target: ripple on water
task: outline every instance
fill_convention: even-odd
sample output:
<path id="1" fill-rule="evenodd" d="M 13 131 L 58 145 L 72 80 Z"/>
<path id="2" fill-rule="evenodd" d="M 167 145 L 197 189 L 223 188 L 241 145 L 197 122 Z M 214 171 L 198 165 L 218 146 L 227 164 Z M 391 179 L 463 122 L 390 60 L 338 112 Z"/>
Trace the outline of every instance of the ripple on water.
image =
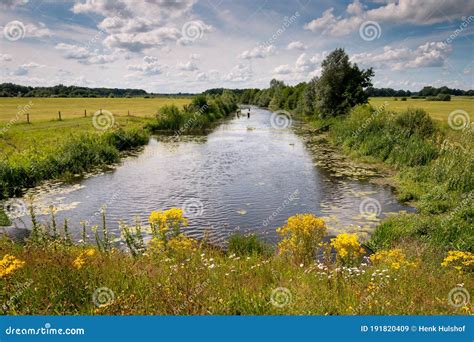
<path id="1" fill-rule="evenodd" d="M 235 118 L 224 122 L 207 136 L 156 137 L 135 156 L 129 156 L 113 169 L 99 174 L 89 175 L 75 184 L 49 183 L 29 191 L 35 198 L 35 204 L 40 212 L 52 204 L 59 207 L 58 222 L 66 217 L 70 219 L 70 228 L 78 237 L 81 220 L 87 220 L 90 225 L 100 224 L 100 208 L 105 206 L 110 230 L 118 235 L 118 220 L 132 224 L 138 215 L 145 223 L 151 211 L 184 206 L 190 199 L 199 201 L 202 205 L 202 212 L 190 218 L 190 224 L 185 233 L 201 239 L 206 233 L 214 243 L 224 244 L 227 237 L 235 232 L 244 233 L 253 232 L 271 242 L 276 242 L 275 228 L 282 225 L 288 217 L 297 213 L 309 212 L 326 217 L 331 232 L 352 231 L 368 235 L 378 221 L 360 213 L 359 203 L 366 198 L 373 198 L 381 205 L 381 212 L 377 220 L 387 212 L 396 212 L 400 210 L 412 210 L 397 203 L 389 188 L 369 183 L 365 180 L 376 172 L 353 164 L 334 154 L 329 147 L 302 137 L 290 129 L 275 129 L 270 124 L 270 111 L 252 108 L 250 120 L 246 117 Z M 24 217 L 14 221 L 19 226 L 28 226 L 28 220 Z M 39 214 L 41 220 L 47 220 L 47 215 Z M 297 196 L 290 198 L 297 191 Z"/>

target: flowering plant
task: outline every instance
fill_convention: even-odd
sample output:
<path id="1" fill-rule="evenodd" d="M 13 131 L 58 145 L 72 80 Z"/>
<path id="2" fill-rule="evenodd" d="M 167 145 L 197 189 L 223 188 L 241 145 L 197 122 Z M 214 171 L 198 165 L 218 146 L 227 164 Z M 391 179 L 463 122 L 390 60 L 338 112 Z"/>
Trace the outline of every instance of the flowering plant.
<path id="1" fill-rule="evenodd" d="M 298 214 L 288 218 L 287 222 L 283 227 L 277 228 L 277 232 L 283 239 L 278 245 L 279 254 L 292 258 L 296 263 L 303 263 L 314 258 L 317 248 L 321 246 L 321 241 L 326 233 L 326 228 L 324 220 L 308 213 L 309 214 Z"/>

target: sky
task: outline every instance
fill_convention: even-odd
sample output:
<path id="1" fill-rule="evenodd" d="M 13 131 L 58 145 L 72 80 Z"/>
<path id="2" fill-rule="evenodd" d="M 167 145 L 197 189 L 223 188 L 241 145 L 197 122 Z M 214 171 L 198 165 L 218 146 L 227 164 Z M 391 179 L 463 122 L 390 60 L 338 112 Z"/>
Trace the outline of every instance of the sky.
<path id="1" fill-rule="evenodd" d="M 280 1 L 276 0 L 196 0 L 182 1 L 160 0 L 73 0 L 69 1 L 37 0 L 0 0 L 0 81 L 32 86 L 73 85 L 92 87 L 137 88 L 156 93 L 200 92 L 210 88 L 266 88 L 273 77 L 291 85 L 310 80 L 321 73 L 320 63 L 328 53 L 338 47 L 344 48 L 353 62 L 364 68 L 372 67 L 375 71 L 374 86 L 416 91 L 427 85 L 466 89 L 473 89 L 474 0 L 361 0 L 345 1 L 307 0 Z"/>

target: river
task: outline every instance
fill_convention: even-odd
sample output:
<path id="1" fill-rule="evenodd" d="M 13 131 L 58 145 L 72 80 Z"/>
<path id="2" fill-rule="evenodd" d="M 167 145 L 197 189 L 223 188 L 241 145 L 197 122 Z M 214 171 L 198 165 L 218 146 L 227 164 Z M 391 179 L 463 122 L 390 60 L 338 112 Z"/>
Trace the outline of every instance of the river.
<path id="1" fill-rule="evenodd" d="M 275 228 L 282 225 L 288 217 L 297 213 L 309 212 L 326 218 L 330 234 L 336 234 L 343 231 L 358 232 L 362 238 L 369 236 L 378 221 L 389 213 L 412 209 L 397 202 L 390 187 L 374 184 L 369 181 L 371 177 L 347 177 L 323 167 L 326 156 L 313 154 L 302 136 L 290 125 L 278 126 L 269 110 L 252 107 L 249 119 L 246 114 L 226 120 L 206 136 L 184 136 L 178 137 L 156 136 L 137 154 L 123 159 L 121 163 L 112 169 L 83 178 L 72 184 L 50 183 L 27 191 L 34 196 L 40 220 L 46 222 L 49 217 L 43 213 L 52 204 L 58 208 L 57 219 L 60 224 L 67 217 L 74 236 L 79 238 L 80 222 L 86 220 L 90 225 L 101 224 L 100 208 L 106 205 L 106 215 L 109 229 L 113 234 L 119 235 L 118 222 L 122 220 L 131 225 L 139 216 L 144 224 L 151 211 L 181 206 L 189 218 L 189 225 L 185 231 L 189 236 L 200 238 L 206 234 L 215 244 L 225 244 L 226 237 L 237 232 L 244 233 L 252 232 L 269 242 L 274 243 L 278 240 Z M 13 222 L 19 228 L 32 225 L 24 211 Z"/>

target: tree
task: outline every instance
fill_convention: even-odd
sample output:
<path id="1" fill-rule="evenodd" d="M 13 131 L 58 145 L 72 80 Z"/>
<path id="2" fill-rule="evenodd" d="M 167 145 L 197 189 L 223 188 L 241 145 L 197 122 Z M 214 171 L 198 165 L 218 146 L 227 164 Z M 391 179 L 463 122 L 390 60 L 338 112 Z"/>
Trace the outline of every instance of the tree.
<path id="1" fill-rule="evenodd" d="M 358 104 L 367 103 L 368 99 L 368 95 L 364 92 L 364 88 L 372 86 L 371 79 L 374 75 L 373 69 L 362 70 L 355 64 L 350 63 L 348 56 L 343 49 L 339 48 L 329 54 L 322 63 L 322 73 L 320 78 L 317 83 L 316 88 L 314 107 L 318 115 L 322 118 L 340 115 L 346 113 L 348 109 Z"/>
<path id="2" fill-rule="evenodd" d="M 315 101 L 316 87 L 318 81 L 318 77 L 314 77 L 306 86 L 303 91 L 299 100 L 297 108 L 299 113 L 301 113 L 305 115 L 310 115 L 315 113 L 314 107 L 313 105 Z"/>

